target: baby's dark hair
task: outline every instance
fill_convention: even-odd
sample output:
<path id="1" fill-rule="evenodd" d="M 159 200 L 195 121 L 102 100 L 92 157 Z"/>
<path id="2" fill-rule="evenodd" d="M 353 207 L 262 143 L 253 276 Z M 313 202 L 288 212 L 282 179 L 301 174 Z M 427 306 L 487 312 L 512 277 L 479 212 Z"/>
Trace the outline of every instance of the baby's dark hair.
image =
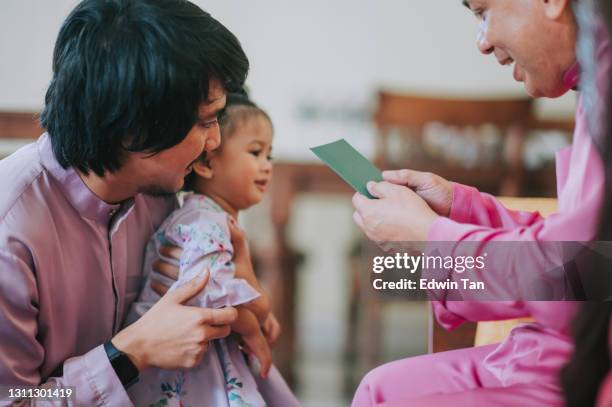
<path id="1" fill-rule="evenodd" d="M 238 124 L 255 117 L 264 117 L 272 126 L 272 122 L 267 113 L 251 100 L 249 98 L 246 92 L 243 90 L 240 92 L 227 94 L 226 105 L 219 117 L 219 124 L 221 132 L 221 144 L 218 149 L 222 149 L 224 141 L 234 133 Z"/>
<path id="2" fill-rule="evenodd" d="M 270 124 L 273 128 L 272 122 L 268 114 L 250 99 L 246 91 L 242 90 L 241 91 L 227 94 L 225 108 L 219 113 L 219 124 L 221 136 L 221 142 L 216 151 L 222 150 L 225 141 L 233 135 L 240 124 L 257 117 L 264 117 Z M 193 171 L 185 177 L 183 191 L 193 191 L 196 177 L 195 172 Z M 205 153 L 199 159 L 205 159 Z"/>

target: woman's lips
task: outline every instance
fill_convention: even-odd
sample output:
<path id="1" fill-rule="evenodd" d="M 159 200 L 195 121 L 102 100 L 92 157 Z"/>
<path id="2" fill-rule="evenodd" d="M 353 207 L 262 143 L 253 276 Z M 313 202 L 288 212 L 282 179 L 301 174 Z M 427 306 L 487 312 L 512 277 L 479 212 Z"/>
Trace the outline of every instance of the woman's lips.
<path id="1" fill-rule="evenodd" d="M 515 63 L 513 71 L 513 75 L 514 79 L 518 82 L 523 82 L 524 80 L 523 73 L 518 64 Z"/>

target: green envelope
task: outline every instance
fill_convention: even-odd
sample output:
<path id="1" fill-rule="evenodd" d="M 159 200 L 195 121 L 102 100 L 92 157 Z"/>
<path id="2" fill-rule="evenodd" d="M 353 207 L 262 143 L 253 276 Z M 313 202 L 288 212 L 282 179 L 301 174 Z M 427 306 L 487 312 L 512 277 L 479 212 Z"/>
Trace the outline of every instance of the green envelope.
<path id="1" fill-rule="evenodd" d="M 381 171 L 376 167 L 354 148 L 345 139 L 341 139 L 334 142 L 311 148 L 311 151 L 315 154 L 327 165 L 356 191 L 369 198 L 374 198 L 367 190 L 366 186 L 369 181 L 373 181 L 378 182 L 383 180 Z"/>

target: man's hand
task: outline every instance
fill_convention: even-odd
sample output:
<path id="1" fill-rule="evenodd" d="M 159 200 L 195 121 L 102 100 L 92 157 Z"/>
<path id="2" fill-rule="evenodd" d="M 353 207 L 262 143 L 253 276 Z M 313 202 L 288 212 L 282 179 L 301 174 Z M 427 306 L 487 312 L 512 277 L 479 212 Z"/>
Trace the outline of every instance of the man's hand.
<path id="1" fill-rule="evenodd" d="M 452 183 L 441 177 L 432 173 L 422 172 L 406 169 L 392 171 L 384 171 L 383 176 L 384 180 L 391 183 L 406 186 L 412 189 L 438 214 L 442 216 L 449 216 L 452 202 Z"/>
<path id="2" fill-rule="evenodd" d="M 179 274 L 179 267 L 173 264 L 167 262 L 162 259 L 158 259 L 151 265 L 154 271 L 174 281 L 178 280 Z M 175 246 L 161 246 L 159 250 L 161 256 L 174 259 L 178 261 L 182 253 L 182 248 Z M 169 287 L 159 281 L 152 278 L 151 281 L 151 287 L 158 295 L 163 296 L 168 291 Z"/>
<path id="3" fill-rule="evenodd" d="M 362 229 L 369 239 L 377 243 L 398 242 L 426 242 L 430 227 L 438 216 L 427 204 L 424 200 L 408 187 L 398 185 L 383 181 L 378 183 L 371 182 L 367 185 L 369 193 L 380 199 L 369 199 L 357 192 L 353 197 L 353 204 L 356 210 L 353 216 L 356 224 Z"/>
<path id="4" fill-rule="evenodd" d="M 182 305 L 203 290 L 208 281 L 208 272 L 205 277 L 195 279 L 171 292 L 166 294 L 148 311 L 138 320 L 118 333 L 112 340 L 115 347 L 127 354 L 140 371 L 149 367 L 156 367 L 164 369 L 191 368 L 198 364 L 207 348 L 210 340 L 226 337 L 230 332 L 230 327 L 237 317 L 237 310 L 231 307 L 219 309 L 209 309 Z"/>

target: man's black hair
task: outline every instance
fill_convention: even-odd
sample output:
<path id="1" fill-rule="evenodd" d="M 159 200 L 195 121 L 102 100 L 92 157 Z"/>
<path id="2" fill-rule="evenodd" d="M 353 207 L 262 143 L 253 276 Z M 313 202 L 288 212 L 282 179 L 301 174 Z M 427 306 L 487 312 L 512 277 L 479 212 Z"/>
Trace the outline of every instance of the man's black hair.
<path id="1" fill-rule="evenodd" d="M 87 174 L 90 170 L 100 176 L 120 169 L 123 151 L 156 153 L 180 143 L 195 123 L 199 105 L 207 100 L 210 80 L 218 80 L 227 91 L 239 90 L 244 83 L 249 67 L 249 62 L 236 37 L 218 21 L 195 5 L 185 0 L 84 0 L 74 9 L 62 25 L 55 47 L 53 61 L 53 76 L 46 94 L 44 110 L 40 122 L 50 135 L 55 156 L 63 167 L 73 166 Z"/>

